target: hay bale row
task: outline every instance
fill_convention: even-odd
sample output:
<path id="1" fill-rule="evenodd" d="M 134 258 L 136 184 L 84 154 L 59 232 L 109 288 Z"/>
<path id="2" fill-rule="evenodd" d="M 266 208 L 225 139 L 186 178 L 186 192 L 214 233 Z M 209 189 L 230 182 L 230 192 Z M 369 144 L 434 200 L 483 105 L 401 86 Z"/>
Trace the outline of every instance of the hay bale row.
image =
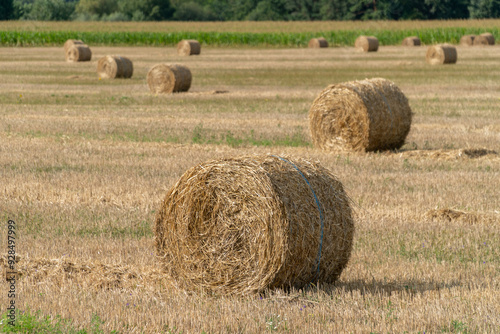
<path id="1" fill-rule="evenodd" d="M 188 91 L 191 85 L 192 78 L 191 71 L 185 66 L 178 64 L 157 64 L 150 69 L 147 75 L 147 82 L 151 92 L 155 94 L 159 94 L 179 92 L 184 92 Z"/>
<path id="2" fill-rule="evenodd" d="M 321 37 L 317 38 L 313 38 L 309 41 L 308 46 L 310 48 L 326 48 L 329 46 L 327 41 L 325 38 Z"/>
<path id="3" fill-rule="evenodd" d="M 494 45 L 495 41 L 494 36 L 490 33 L 482 33 L 482 34 L 475 36 L 477 35 L 465 35 L 461 37 L 460 41 L 460 45 L 465 46 L 490 45 Z"/>
<path id="4" fill-rule="evenodd" d="M 200 43 L 196 40 L 181 40 L 177 45 L 177 51 L 178 55 L 185 56 L 195 55 L 199 55 L 201 51 L 201 47 Z"/>
<path id="5" fill-rule="evenodd" d="M 312 139 L 315 146 L 327 151 L 374 151 L 400 148 L 404 143 L 411 126 L 412 112 L 407 99 L 400 89 L 391 81 L 381 78 L 376 78 L 330 85 L 320 93 L 313 103 L 309 111 L 309 120 Z"/>
<path id="6" fill-rule="evenodd" d="M 432 65 L 443 64 L 452 64 L 456 63 L 457 59 L 457 51 L 455 47 L 451 45 L 447 44 L 438 44 L 440 45 L 435 45 L 428 48 L 426 55 L 426 62 Z"/>
<path id="7" fill-rule="evenodd" d="M 180 287 L 187 290 L 202 290 L 219 294 L 246 294 L 277 287 L 303 287 L 312 282 L 332 283 L 337 279 L 348 262 L 352 247 L 354 228 L 350 203 L 341 183 L 329 171 L 318 164 L 304 160 L 267 156 L 250 156 L 205 162 L 186 171 L 166 195 L 157 214 L 155 225 L 155 240 L 157 255 L 162 259 L 166 273 Z"/>
<path id="8" fill-rule="evenodd" d="M 377 38 L 373 36 L 359 36 L 355 41 L 355 48 L 361 51 L 366 52 L 375 52 L 377 51 L 379 46 L 379 42 Z"/>
<path id="9" fill-rule="evenodd" d="M 409 36 L 411 37 L 407 37 L 402 41 L 402 45 L 405 46 L 420 46 L 421 44 L 421 39 L 416 36 Z"/>
<path id="10" fill-rule="evenodd" d="M 119 56 L 113 56 L 107 55 L 107 56 L 100 58 L 97 64 L 97 72 L 100 78 L 131 78 L 133 74 L 133 64 L 131 60 L 125 57 Z"/>

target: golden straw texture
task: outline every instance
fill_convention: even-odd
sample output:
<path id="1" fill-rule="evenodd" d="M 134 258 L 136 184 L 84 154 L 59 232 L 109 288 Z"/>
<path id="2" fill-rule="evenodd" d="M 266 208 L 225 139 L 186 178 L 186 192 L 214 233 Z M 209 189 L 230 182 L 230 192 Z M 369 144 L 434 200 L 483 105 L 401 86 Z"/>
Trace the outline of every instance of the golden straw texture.
<path id="1" fill-rule="evenodd" d="M 326 48 L 329 46 L 327 41 L 325 38 L 321 37 L 317 38 L 313 38 L 309 41 L 308 46 L 310 48 Z"/>
<path id="2" fill-rule="evenodd" d="M 495 40 L 494 36 L 490 33 L 483 33 L 479 36 L 482 36 L 486 38 L 488 42 L 489 45 L 493 45 L 495 44 Z"/>
<path id="3" fill-rule="evenodd" d="M 320 93 L 311 106 L 309 113 L 310 130 L 314 145 L 326 151 L 344 150 L 349 151 L 373 151 L 400 148 L 404 143 L 406 137 L 410 130 L 412 117 L 412 112 L 407 99 L 400 89 L 391 81 L 381 78 L 363 80 L 330 85 Z"/>
<path id="4" fill-rule="evenodd" d="M 82 45 L 76 44 L 74 45 L 69 47 L 67 51 L 66 52 L 66 61 L 71 62 L 75 62 L 90 61 L 91 59 L 92 54 L 90 48 L 86 45 Z"/>
<path id="5" fill-rule="evenodd" d="M 341 183 L 329 171 L 318 164 L 301 159 L 265 155 L 239 157 L 206 162 L 189 169 L 168 192 L 157 215 L 155 229 L 157 254 L 162 260 L 168 276 L 180 287 L 187 290 L 202 290 L 218 294 L 247 294 L 277 287 L 302 287 L 312 282 L 335 282 L 348 262 L 352 247 L 354 228 L 350 203 Z"/>
<path id="6" fill-rule="evenodd" d="M 475 35 L 465 35 L 461 37 L 460 41 L 460 45 L 467 46 L 472 46 L 474 43 Z"/>
<path id="7" fill-rule="evenodd" d="M 367 52 L 375 52 L 377 51 L 379 46 L 379 42 L 377 38 L 373 36 L 359 36 L 355 41 L 355 48 L 362 51 Z"/>
<path id="8" fill-rule="evenodd" d="M 409 36 L 411 37 L 407 37 L 402 41 L 402 45 L 405 46 L 420 46 L 421 44 L 421 40 L 416 36 Z"/>
<path id="9" fill-rule="evenodd" d="M 457 51 L 455 47 L 451 45 L 447 44 L 443 44 L 439 45 L 430 46 L 427 51 L 426 56 L 426 62 L 432 65 L 443 64 L 452 64 L 456 63 L 457 59 Z M 476 37 L 474 40 L 477 40 L 477 35 Z"/>
<path id="10" fill-rule="evenodd" d="M 188 91 L 191 85 L 192 77 L 190 70 L 185 66 L 178 64 L 157 64 L 151 68 L 147 75 L 147 81 L 151 92 L 155 94 L 179 92 L 184 92 Z"/>
<path id="11" fill-rule="evenodd" d="M 181 40 L 178 44 L 177 46 L 177 50 L 178 54 L 184 56 L 195 55 L 199 55 L 201 51 L 201 47 L 200 44 L 197 40 Z"/>
<path id="12" fill-rule="evenodd" d="M 489 41 L 487 37 L 482 35 L 478 35 L 477 37 L 476 35 L 473 41 L 473 45 L 478 46 L 486 46 L 490 45 Z"/>
<path id="13" fill-rule="evenodd" d="M 82 45 L 86 44 L 84 42 L 80 40 L 68 39 L 64 44 L 64 48 L 65 54 L 69 48 L 74 45 Z"/>
<path id="14" fill-rule="evenodd" d="M 100 58 L 97 64 L 97 72 L 100 78 L 131 78 L 133 74 L 133 64 L 131 60 L 125 57 L 119 56 L 113 56 L 107 55 L 107 56 Z"/>

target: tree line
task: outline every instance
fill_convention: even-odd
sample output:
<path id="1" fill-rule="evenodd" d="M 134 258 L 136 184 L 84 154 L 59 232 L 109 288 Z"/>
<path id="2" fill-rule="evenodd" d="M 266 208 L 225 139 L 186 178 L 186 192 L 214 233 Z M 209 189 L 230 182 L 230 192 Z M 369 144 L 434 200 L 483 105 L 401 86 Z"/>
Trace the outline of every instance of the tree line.
<path id="1" fill-rule="evenodd" d="M 54 21 L 66 20 L 89 21 L 157 21 L 168 20 L 191 21 L 234 21 L 247 20 L 262 21 L 327 20 L 410 20 L 500 18 L 500 0 L 323 0 L 0 0 L 0 20 L 31 20 Z"/>

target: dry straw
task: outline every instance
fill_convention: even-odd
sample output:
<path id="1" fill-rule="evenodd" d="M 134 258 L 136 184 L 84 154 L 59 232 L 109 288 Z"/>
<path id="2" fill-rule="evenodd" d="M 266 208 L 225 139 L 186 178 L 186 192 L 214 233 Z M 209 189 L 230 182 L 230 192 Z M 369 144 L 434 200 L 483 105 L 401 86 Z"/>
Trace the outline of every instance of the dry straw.
<path id="1" fill-rule="evenodd" d="M 430 46 L 427 51 L 426 56 L 426 62 L 432 65 L 443 64 L 452 64 L 456 63 L 457 59 L 457 51 L 455 47 L 451 45 L 447 44 L 438 45 Z M 476 36 L 475 40 L 478 37 Z"/>
<path id="2" fill-rule="evenodd" d="M 478 35 L 477 37 L 476 35 L 473 41 L 473 45 L 478 46 L 486 46 L 490 45 L 487 37 L 482 35 Z"/>
<path id="3" fill-rule="evenodd" d="M 493 45 L 495 44 L 495 40 L 494 36 L 490 33 L 486 32 L 487 33 L 483 33 L 479 36 L 482 36 L 487 39 L 488 43 L 488 45 Z"/>
<path id="4" fill-rule="evenodd" d="M 75 45 L 69 47 L 67 51 L 66 52 L 66 61 L 71 62 L 77 62 L 90 61 L 92 56 L 92 54 L 90 48 L 86 45 L 75 44 Z"/>
<path id="5" fill-rule="evenodd" d="M 150 69 L 147 75 L 147 79 L 148 85 L 152 93 L 157 94 L 180 92 L 184 92 L 188 91 L 191 85 L 192 77 L 190 70 L 185 66 L 178 64 L 157 64 Z"/>
<path id="6" fill-rule="evenodd" d="M 326 48 L 329 46 L 327 41 L 325 38 L 321 37 L 317 38 L 313 38 L 309 41 L 308 46 L 310 48 Z"/>
<path id="7" fill-rule="evenodd" d="M 64 48 L 65 54 L 69 48 L 74 45 L 84 45 L 85 43 L 83 41 L 79 40 L 72 39 L 68 39 L 64 44 Z"/>
<path id="8" fill-rule="evenodd" d="M 474 35 L 465 35 L 461 37 L 460 41 L 460 45 L 465 46 L 472 46 L 474 44 L 474 40 L 476 36 Z"/>
<path id="9" fill-rule="evenodd" d="M 133 64 L 131 60 L 125 57 L 117 56 L 113 56 L 107 55 L 107 56 L 100 58 L 97 64 L 97 73 L 100 78 L 131 78 L 133 74 Z"/>
<path id="10" fill-rule="evenodd" d="M 301 159 L 293 159 L 268 155 L 264 156 L 250 156 L 205 162 L 188 170 L 168 192 L 157 215 L 155 229 L 157 254 L 162 259 L 167 274 L 178 286 L 187 290 L 201 290 L 218 294 L 244 294 L 262 291 L 269 288 L 293 286 L 299 288 L 313 282 L 334 282 L 339 276 L 349 260 L 353 242 L 354 226 L 350 203 L 341 183 L 329 171 L 318 164 Z"/>
<path id="11" fill-rule="evenodd" d="M 201 51 L 201 47 L 199 42 L 196 40 L 181 40 L 177 45 L 177 49 L 178 55 L 184 56 L 195 55 L 199 55 Z"/>
<path id="12" fill-rule="evenodd" d="M 364 52 L 375 52 L 377 51 L 379 46 L 379 42 L 377 38 L 373 36 L 359 36 L 355 41 L 355 48 Z"/>
<path id="13" fill-rule="evenodd" d="M 409 36 L 411 37 L 407 37 L 402 41 L 402 45 L 405 46 L 420 46 L 421 44 L 421 40 L 416 36 Z"/>
<path id="14" fill-rule="evenodd" d="M 330 85 L 320 93 L 311 106 L 309 114 L 310 129 L 314 145 L 326 151 L 344 150 L 349 151 L 374 151 L 400 148 L 403 144 L 411 126 L 412 112 L 407 99 L 400 89 L 391 81 L 381 78 L 363 80 Z"/>

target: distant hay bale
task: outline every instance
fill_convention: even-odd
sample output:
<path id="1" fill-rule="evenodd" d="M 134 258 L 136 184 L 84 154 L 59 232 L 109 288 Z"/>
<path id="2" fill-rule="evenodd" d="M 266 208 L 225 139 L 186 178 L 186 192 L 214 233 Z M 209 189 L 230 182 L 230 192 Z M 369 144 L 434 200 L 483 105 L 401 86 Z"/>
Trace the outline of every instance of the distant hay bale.
<path id="1" fill-rule="evenodd" d="M 456 63 L 457 59 L 457 51 L 455 47 L 451 45 L 447 44 L 442 44 L 438 45 L 430 46 L 427 51 L 426 56 L 426 62 L 432 65 L 441 64 L 452 64 Z"/>
<path id="2" fill-rule="evenodd" d="M 495 44 L 495 40 L 494 36 L 490 33 L 486 32 L 488 33 L 483 33 L 479 36 L 482 36 L 486 38 L 488 42 L 489 45 L 493 45 Z"/>
<path id="3" fill-rule="evenodd" d="M 402 45 L 405 46 L 420 46 L 421 44 L 421 39 L 416 36 L 409 36 L 411 37 L 407 37 L 402 41 Z"/>
<path id="4" fill-rule="evenodd" d="M 312 282 L 332 283 L 337 279 L 348 262 L 352 247 L 354 228 L 350 201 L 341 184 L 331 172 L 319 165 L 306 160 L 285 158 L 270 155 L 232 158 L 206 162 L 189 169 L 168 192 L 156 216 L 155 239 L 157 254 L 162 260 L 167 274 L 180 287 L 187 290 L 201 290 L 219 294 L 246 294 L 278 287 L 303 287 Z"/>
<path id="5" fill-rule="evenodd" d="M 125 57 L 119 56 L 113 56 L 107 55 L 107 56 L 100 58 L 97 64 L 97 72 L 100 78 L 131 78 L 133 74 L 133 64 L 131 60 Z"/>
<path id="6" fill-rule="evenodd" d="M 375 52 L 377 51 L 379 46 L 379 42 L 377 38 L 373 36 L 359 36 L 355 41 L 355 48 L 356 48 L 365 52 Z"/>
<path id="7" fill-rule="evenodd" d="M 195 55 L 199 55 L 201 51 L 201 47 L 199 42 L 196 40 L 181 40 L 177 45 L 177 49 L 178 55 L 184 56 Z"/>
<path id="8" fill-rule="evenodd" d="M 478 35 L 477 37 L 476 35 L 473 41 L 473 45 L 476 46 L 485 46 L 489 45 L 489 42 L 487 37 L 486 36 Z"/>
<path id="9" fill-rule="evenodd" d="M 475 36 L 476 35 L 465 35 L 461 37 L 460 41 L 460 45 L 465 46 L 472 46 L 474 42 Z"/>
<path id="10" fill-rule="evenodd" d="M 400 89 L 391 81 L 381 78 L 376 78 L 330 85 L 320 93 L 313 103 L 309 111 L 310 130 L 314 145 L 326 151 L 342 150 L 347 151 L 374 151 L 400 148 L 404 143 L 411 126 L 412 112 L 407 99 Z"/>
<path id="11" fill-rule="evenodd" d="M 92 54 L 90 48 L 86 45 L 82 45 L 76 44 L 74 45 L 69 47 L 67 51 L 66 52 L 66 61 L 69 62 L 77 62 L 90 61 L 91 59 Z"/>
<path id="12" fill-rule="evenodd" d="M 165 93 L 184 92 L 188 91 L 191 85 L 192 77 L 190 70 L 185 66 L 178 64 L 157 64 L 150 69 L 147 75 L 147 79 L 148 85 L 152 93 L 159 94 Z"/>
<path id="13" fill-rule="evenodd" d="M 74 45 L 84 45 L 85 43 L 83 41 L 79 40 L 72 39 L 68 39 L 64 44 L 64 48 L 65 54 L 69 48 Z"/>
<path id="14" fill-rule="evenodd" d="M 327 41 L 325 38 L 321 37 L 317 38 L 313 38 L 309 41 L 308 46 L 310 48 L 326 48 L 329 46 Z"/>

